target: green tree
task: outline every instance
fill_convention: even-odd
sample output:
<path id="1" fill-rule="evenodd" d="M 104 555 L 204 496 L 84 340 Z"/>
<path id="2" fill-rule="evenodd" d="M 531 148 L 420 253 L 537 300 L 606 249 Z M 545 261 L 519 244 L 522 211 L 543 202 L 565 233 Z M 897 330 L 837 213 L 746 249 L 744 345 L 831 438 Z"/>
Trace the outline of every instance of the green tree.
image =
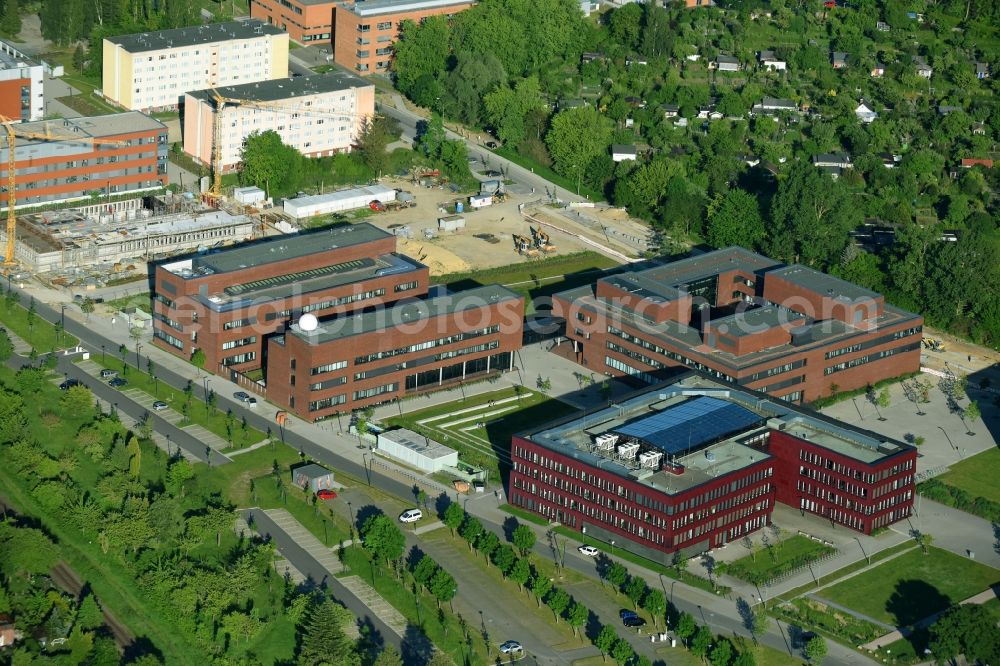
<path id="1" fill-rule="evenodd" d="M 470 515 L 466 514 L 463 525 L 460 529 L 460 535 L 468 542 L 471 551 L 475 546 L 480 537 L 483 533 L 484 529 L 480 521 L 476 518 Z"/>
<path id="2" fill-rule="evenodd" d="M 443 520 L 444 524 L 449 528 L 454 536 L 456 531 L 462 525 L 466 515 L 464 510 L 458 502 L 451 502 L 444 511 Z"/>
<path id="3" fill-rule="evenodd" d="M 520 589 L 523 589 L 524 584 L 529 580 L 531 572 L 530 562 L 525 558 L 518 558 L 511 568 L 508 574 L 508 578 L 518 584 Z"/>
<path id="4" fill-rule="evenodd" d="M 457 584 L 454 578 L 448 572 L 443 569 L 439 568 L 433 577 L 430 582 L 429 589 L 437 601 L 439 608 L 442 603 L 450 602 L 454 597 L 457 591 Z"/>
<path id="5" fill-rule="evenodd" d="M 484 114 L 484 98 L 487 93 L 507 79 L 506 72 L 498 59 L 492 54 L 474 54 L 467 52 L 458 52 L 455 65 L 445 80 L 445 93 L 441 101 L 441 110 L 448 116 L 469 125 L 480 125 Z"/>
<path id="6" fill-rule="evenodd" d="M 827 647 L 825 639 L 821 635 L 816 635 L 807 642 L 804 648 L 804 654 L 811 663 L 821 663 L 827 653 Z"/>
<path id="7" fill-rule="evenodd" d="M 0 331 L 0 364 L 6 364 L 7 360 L 13 355 L 14 351 L 13 345 L 6 331 Z"/>
<path id="8" fill-rule="evenodd" d="M 664 617 L 666 610 L 666 599 L 662 590 L 654 588 L 649 588 L 646 593 L 642 601 L 642 606 L 651 614 L 654 624 L 654 628 L 658 626 L 658 620 Z"/>
<path id="9" fill-rule="evenodd" d="M 241 164 L 240 179 L 245 184 L 254 185 L 265 190 L 269 196 L 285 196 L 294 194 L 298 187 L 301 177 L 301 171 L 304 158 L 298 150 L 284 144 L 279 134 L 271 129 L 263 132 L 255 131 L 248 135 L 244 141 L 240 154 Z"/>
<path id="10" fill-rule="evenodd" d="M 977 402 L 972 400 L 965 408 L 963 414 L 965 420 L 971 423 L 980 418 L 981 412 Z"/>
<path id="11" fill-rule="evenodd" d="M 0 15 L 0 27 L 7 35 L 16 36 L 21 30 L 21 21 L 19 4 L 19 0 L 5 0 L 2 15 Z"/>
<path id="12" fill-rule="evenodd" d="M 530 526 L 521 524 L 514 529 L 512 535 L 512 541 L 522 557 L 526 557 L 535 544 L 536 536 Z"/>
<path id="13" fill-rule="evenodd" d="M 483 535 L 477 540 L 477 550 L 484 555 L 487 562 L 491 561 L 491 556 L 498 547 L 500 543 L 499 537 L 493 531 L 484 531 Z"/>
<path id="14" fill-rule="evenodd" d="M 46 383 L 46 372 L 41 368 L 29 366 L 25 366 L 16 372 L 14 382 L 16 389 L 24 396 L 30 396 L 40 392 Z"/>
<path id="15" fill-rule="evenodd" d="M 404 666 L 402 658 L 393 646 L 389 645 L 383 649 L 374 662 L 373 666 Z"/>
<path id="16" fill-rule="evenodd" d="M 546 604 L 553 612 L 557 622 L 564 612 L 572 599 L 568 592 L 560 588 L 553 588 L 545 599 Z"/>
<path id="17" fill-rule="evenodd" d="M 513 88 L 505 84 L 500 85 L 483 97 L 486 120 L 495 128 L 497 137 L 506 145 L 517 146 L 526 135 L 525 119 L 530 111 L 543 108 L 544 103 L 537 77 L 531 76 L 518 81 Z"/>
<path id="18" fill-rule="evenodd" d="M 628 573 L 626 568 L 618 562 L 613 562 L 609 568 L 606 576 L 610 583 L 617 589 L 621 589 L 628 577 Z"/>
<path id="19" fill-rule="evenodd" d="M 575 635 L 579 636 L 579 629 L 586 624 L 589 614 L 589 609 L 578 601 L 574 601 L 570 606 L 566 614 L 568 623 L 573 629 Z"/>
<path id="20" fill-rule="evenodd" d="M 745 650 L 739 653 L 733 661 L 732 666 L 756 666 L 756 662 L 753 651 Z"/>
<path id="21" fill-rule="evenodd" d="M 427 81 L 433 81 L 445 72 L 449 55 L 450 28 L 448 19 L 444 16 L 433 16 L 425 18 L 420 25 L 411 20 L 404 20 L 401 25 L 400 38 L 393 46 L 394 56 L 392 66 L 397 86 L 401 91 L 419 104 L 429 106 L 435 99 L 419 99 L 415 94 L 418 82 L 423 79 L 425 87 Z"/>
<path id="22" fill-rule="evenodd" d="M 687 642 L 694 633 L 697 627 L 693 616 L 689 613 L 685 611 L 679 614 L 674 630 L 677 635 L 683 642 Z"/>
<path id="23" fill-rule="evenodd" d="M 81 310 L 86 316 L 87 321 L 89 321 L 90 314 L 94 312 L 95 308 L 95 304 L 93 300 L 88 297 L 83 300 L 80 306 Z"/>
<path id="24" fill-rule="evenodd" d="M 699 626 L 695 632 L 690 642 L 690 649 L 691 653 L 700 658 L 705 658 L 712 643 L 713 636 L 709 628 L 705 626 Z"/>
<path id="25" fill-rule="evenodd" d="M 709 654 L 709 659 L 711 666 L 729 666 L 734 653 L 732 644 L 728 639 L 719 638 Z"/>
<path id="26" fill-rule="evenodd" d="M 639 604 L 646 594 L 648 587 L 644 579 L 638 576 L 631 576 L 626 584 L 624 591 L 626 595 L 632 602 L 635 609 L 638 610 Z"/>
<path id="27" fill-rule="evenodd" d="M 613 627 L 609 625 L 603 625 L 598 635 L 594 640 L 594 644 L 599 650 L 606 662 L 606 656 L 611 653 L 612 648 L 618 638 L 617 633 Z"/>
<path id="28" fill-rule="evenodd" d="M 708 208 L 708 220 L 705 239 L 714 247 L 721 248 L 735 245 L 750 249 L 758 249 L 766 236 L 764 223 L 756 196 L 738 188 L 733 188 L 723 194 L 717 195 Z"/>
<path id="29" fill-rule="evenodd" d="M 89 593 L 80 602 L 77 615 L 77 622 L 83 629 L 90 630 L 96 629 L 104 624 L 103 612 L 98 605 L 96 600 L 93 594 Z"/>
<path id="30" fill-rule="evenodd" d="M 834 180 L 811 164 L 803 162 L 793 166 L 787 179 L 780 181 L 771 206 L 772 220 L 767 232 L 767 250 L 772 257 L 791 263 L 802 263 L 822 269 L 836 261 L 840 256 L 848 241 L 848 233 L 861 223 L 864 209 L 855 201 L 855 197 L 842 182 Z"/>
<path id="31" fill-rule="evenodd" d="M 502 544 L 494 549 L 490 555 L 490 559 L 505 576 L 510 570 L 517 558 L 513 548 L 508 544 Z"/>
<path id="32" fill-rule="evenodd" d="M 324 666 L 328 664 L 346 665 L 359 664 L 360 660 L 353 641 L 344 633 L 343 625 L 352 619 L 351 614 L 330 599 L 325 599 L 311 612 L 301 635 L 301 645 L 298 657 L 298 664 L 305 666 Z"/>
<path id="33" fill-rule="evenodd" d="M 963 654 L 969 663 L 996 663 L 1000 655 L 1000 638 L 996 630 L 996 618 L 987 607 L 971 604 L 953 606 L 946 611 L 931 625 L 929 646 L 938 663 L 951 662 Z"/>
<path id="34" fill-rule="evenodd" d="M 611 130 L 610 121 L 592 107 L 586 106 L 561 111 L 553 117 L 550 129 L 545 137 L 545 142 L 554 161 L 556 171 L 565 176 L 579 181 L 593 159 L 607 150 L 610 144 Z"/>
<path id="35" fill-rule="evenodd" d="M 400 135 L 398 122 L 385 116 L 378 115 L 373 117 L 366 118 L 363 125 L 357 141 L 356 149 L 365 165 L 379 177 L 385 171 L 389 161 L 387 150 L 388 145 Z"/>
<path id="36" fill-rule="evenodd" d="M 67 388 L 60 400 L 60 409 L 66 414 L 72 416 L 82 416 L 88 413 L 93 409 L 94 401 L 93 396 L 89 388 L 81 384 Z"/>
<path id="37" fill-rule="evenodd" d="M 372 556 L 382 558 L 388 561 L 397 559 L 402 556 L 405 545 L 405 537 L 399 528 L 385 514 L 377 514 L 369 517 L 362 526 L 360 533 L 363 540 L 363 547 L 370 552 Z"/>
<path id="38" fill-rule="evenodd" d="M 620 666 L 624 666 L 634 658 L 635 654 L 633 648 L 624 638 L 618 637 L 611 650 L 611 655 Z"/>
<path id="39" fill-rule="evenodd" d="M 431 581 L 439 568 L 436 562 L 430 556 L 425 554 L 420 560 L 414 568 L 412 572 L 415 580 L 424 587 L 428 587 Z"/>
<path id="40" fill-rule="evenodd" d="M 531 581 L 531 590 L 538 602 L 539 606 L 552 588 L 552 581 L 543 573 L 536 571 Z"/>
<path id="41" fill-rule="evenodd" d="M 204 368 L 206 361 L 206 357 L 204 351 L 200 348 L 194 350 L 191 357 L 191 361 L 193 365 L 200 370 Z"/>

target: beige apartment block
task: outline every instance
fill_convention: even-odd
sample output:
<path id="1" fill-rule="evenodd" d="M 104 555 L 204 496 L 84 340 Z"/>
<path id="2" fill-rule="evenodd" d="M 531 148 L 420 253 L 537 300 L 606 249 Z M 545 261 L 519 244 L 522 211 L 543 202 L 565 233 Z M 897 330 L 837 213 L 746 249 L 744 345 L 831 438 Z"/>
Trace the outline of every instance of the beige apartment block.
<path id="1" fill-rule="evenodd" d="M 286 145 L 292 146 L 308 157 L 320 157 L 350 151 L 360 134 L 366 119 L 374 116 L 374 86 L 355 75 L 344 72 L 332 72 L 303 77 L 279 79 L 219 88 L 189 92 L 185 97 L 183 144 L 185 152 L 201 163 L 209 166 L 212 160 L 213 130 L 217 110 L 216 93 L 228 101 L 222 105 L 220 122 L 221 164 L 223 173 L 234 171 L 240 161 L 240 154 L 244 141 L 251 133 L 272 130 L 278 133 Z"/>
<path id="2" fill-rule="evenodd" d="M 275 27 L 256 20 L 246 20 L 119 36 L 103 40 L 103 93 L 106 99 L 127 109 L 147 111 L 176 110 L 186 92 L 280 78 L 288 76 L 288 35 Z"/>

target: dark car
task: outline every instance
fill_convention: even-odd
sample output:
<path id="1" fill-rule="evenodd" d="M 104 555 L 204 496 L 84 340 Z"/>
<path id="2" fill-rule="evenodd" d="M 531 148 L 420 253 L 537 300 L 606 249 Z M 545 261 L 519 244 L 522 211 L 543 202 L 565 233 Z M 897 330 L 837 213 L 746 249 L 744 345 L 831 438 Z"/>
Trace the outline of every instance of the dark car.
<path id="1" fill-rule="evenodd" d="M 108 385 L 114 388 L 120 388 L 127 385 L 128 383 L 127 379 L 120 377 L 115 377 L 108 382 Z"/>
<path id="2" fill-rule="evenodd" d="M 76 386 L 81 385 L 80 381 L 76 379 L 70 378 L 60 383 L 59 388 L 65 391 L 72 387 Z"/>
<path id="3" fill-rule="evenodd" d="M 502 177 L 503 174 L 499 171 L 495 170 L 490 170 L 486 172 L 485 173 L 486 176 L 492 178 L 497 178 Z"/>
<path id="4" fill-rule="evenodd" d="M 646 624 L 645 620 L 640 617 L 636 616 L 631 616 L 623 618 L 622 622 L 625 627 L 635 628 L 644 626 Z"/>
<path id="5" fill-rule="evenodd" d="M 619 613 L 620 618 L 624 621 L 626 618 L 633 617 L 638 617 L 637 612 L 629 609 L 621 609 Z"/>
<path id="6" fill-rule="evenodd" d="M 499 148 L 499 144 L 495 141 L 489 141 L 485 144 L 487 148 L 496 150 L 495 149 Z"/>

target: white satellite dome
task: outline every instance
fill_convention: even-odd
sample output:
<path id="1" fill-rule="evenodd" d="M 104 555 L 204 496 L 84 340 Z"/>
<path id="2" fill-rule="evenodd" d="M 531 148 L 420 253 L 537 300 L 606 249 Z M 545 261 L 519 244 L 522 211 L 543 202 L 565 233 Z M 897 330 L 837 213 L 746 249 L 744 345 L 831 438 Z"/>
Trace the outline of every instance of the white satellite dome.
<path id="1" fill-rule="evenodd" d="M 298 325 L 301 330 L 307 332 L 316 330 L 318 326 L 318 320 L 316 316 L 307 312 L 301 316 L 298 321 Z"/>

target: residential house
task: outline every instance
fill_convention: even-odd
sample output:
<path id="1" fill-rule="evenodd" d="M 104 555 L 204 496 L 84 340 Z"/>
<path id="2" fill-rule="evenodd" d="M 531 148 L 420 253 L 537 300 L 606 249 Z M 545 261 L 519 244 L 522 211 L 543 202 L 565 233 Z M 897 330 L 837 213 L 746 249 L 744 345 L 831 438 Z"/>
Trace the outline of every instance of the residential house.
<path id="1" fill-rule="evenodd" d="M 772 115 L 776 113 L 787 112 L 797 112 L 799 107 L 791 100 L 776 98 L 764 97 L 761 102 L 754 105 L 751 110 L 752 114 Z"/>
<path id="2" fill-rule="evenodd" d="M 685 7 L 689 8 L 708 7 L 715 6 L 714 0 L 685 0 Z"/>
<path id="3" fill-rule="evenodd" d="M 870 76 L 874 78 L 881 78 L 885 73 L 885 65 L 881 63 L 875 63 L 870 72 Z"/>
<path id="4" fill-rule="evenodd" d="M 630 161 L 635 161 L 638 156 L 638 151 L 635 145 L 612 144 L 611 148 L 612 156 L 614 162 Z"/>
<path id="5" fill-rule="evenodd" d="M 983 80 L 990 77 L 990 67 L 988 63 L 982 62 L 975 62 L 975 71 L 977 79 Z"/>
<path id="6" fill-rule="evenodd" d="M 684 128 L 688 126 L 689 122 L 687 118 L 681 117 L 675 117 L 674 122 L 675 128 Z"/>
<path id="7" fill-rule="evenodd" d="M 625 60 L 625 66 L 640 65 L 648 65 L 648 61 L 643 58 L 629 58 Z"/>
<path id="8" fill-rule="evenodd" d="M 585 64 L 596 61 L 602 61 L 606 58 L 604 54 L 600 52 L 586 52 L 581 55 L 581 63 Z"/>
<path id="9" fill-rule="evenodd" d="M 962 168 L 971 168 L 977 166 L 981 166 L 988 169 L 993 169 L 994 161 L 990 159 L 972 158 L 963 158 L 960 164 Z"/>
<path id="10" fill-rule="evenodd" d="M 901 156 L 896 154 L 888 153 L 880 153 L 878 156 L 882 163 L 884 168 L 891 169 L 896 167 L 901 162 Z"/>
<path id="11" fill-rule="evenodd" d="M 754 155 L 742 155 L 739 159 L 746 163 L 748 166 L 753 167 L 757 166 L 761 162 L 760 158 Z"/>
<path id="12" fill-rule="evenodd" d="M 972 127 L 972 134 L 979 136 L 986 136 L 986 127 L 985 123 L 981 122 L 975 122 Z"/>
<path id="13" fill-rule="evenodd" d="M 859 121 L 866 123 L 870 123 L 877 119 L 879 114 L 874 109 L 872 104 L 864 100 L 860 100 L 859 104 L 856 108 L 854 112 Z"/>
<path id="14" fill-rule="evenodd" d="M 642 98 L 634 96 L 627 96 L 624 100 L 628 105 L 635 109 L 640 109 L 646 107 L 646 103 Z"/>
<path id="15" fill-rule="evenodd" d="M 919 24 L 925 22 L 925 14 L 912 11 L 907 12 L 907 17 L 912 20 L 917 20 Z"/>
<path id="16" fill-rule="evenodd" d="M 925 59 L 921 56 L 911 56 L 911 63 L 915 66 L 918 76 L 929 79 L 933 74 L 933 68 L 929 66 Z"/>
<path id="17" fill-rule="evenodd" d="M 848 54 L 845 52 L 838 52 L 834 51 L 832 54 L 832 65 L 834 69 L 841 69 L 847 66 L 848 60 Z"/>
<path id="18" fill-rule="evenodd" d="M 759 52 L 758 57 L 759 62 L 762 67 L 770 71 L 785 71 L 787 68 L 787 62 L 784 60 L 779 58 L 770 50 L 764 50 Z"/>
<path id="19" fill-rule="evenodd" d="M 2 614 L 0 617 L 0 648 L 4 648 L 12 645 L 21 638 L 20 632 L 16 631 L 15 621 L 9 614 Z"/>
<path id="20" fill-rule="evenodd" d="M 673 118 L 678 116 L 679 110 L 678 105 L 674 104 L 661 104 L 660 108 L 663 112 L 665 118 Z"/>
<path id="21" fill-rule="evenodd" d="M 712 66 L 719 71 L 733 72 L 740 71 L 741 67 L 738 59 L 732 56 L 724 55 L 718 55 Z"/>
<path id="22" fill-rule="evenodd" d="M 878 21 L 876 24 L 876 29 L 881 32 L 889 32 L 890 28 L 889 24 L 883 21 Z"/>
<path id="23" fill-rule="evenodd" d="M 964 111 L 963 107 L 959 106 L 949 105 L 939 105 L 938 110 L 939 115 L 946 116 L 950 114 L 950 113 Z"/>
<path id="24" fill-rule="evenodd" d="M 813 157 L 813 164 L 834 178 L 839 178 L 843 170 L 853 168 L 850 156 L 845 153 L 833 153 L 829 154 L 818 154 Z"/>
<path id="25" fill-rule="evenodd" d="M 600 11 L 600 2 L 591 0 L 580 0 L 579 5 L 581 11 L 585 17 L 589 17 L 592 12 Z"/>

